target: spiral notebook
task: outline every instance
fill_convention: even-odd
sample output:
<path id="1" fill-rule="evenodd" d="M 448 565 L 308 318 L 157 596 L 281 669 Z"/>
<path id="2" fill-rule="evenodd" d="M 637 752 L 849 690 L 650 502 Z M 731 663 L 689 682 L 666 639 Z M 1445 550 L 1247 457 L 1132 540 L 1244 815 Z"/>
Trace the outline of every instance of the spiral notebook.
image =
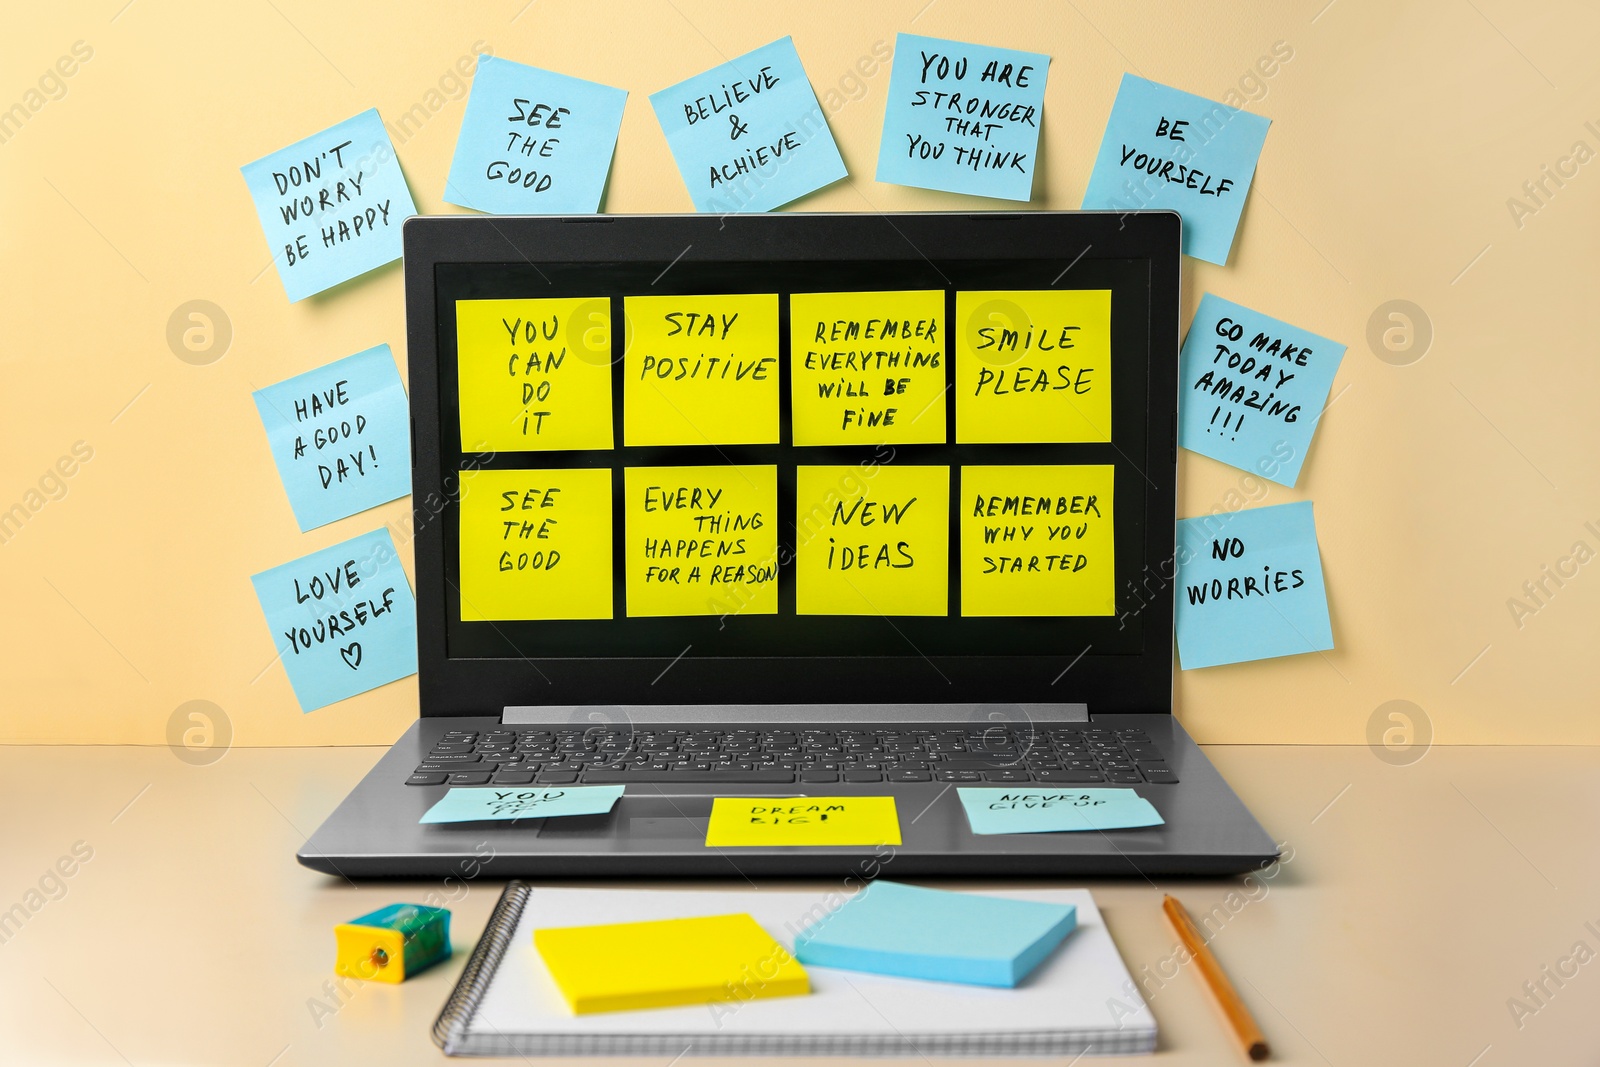
<path id="1" fill-rule="evenodd" d="M 535 928 L 652 920 L 746 912 L 791 951 L 795 933 L 843 900 L 838 891 L 545 889 L 514 881 L 508 885 L 433 1030 L 435 1042 L 449 1055 L 579 1056 L 779 1055 L 794 1056 L 1012 1056 L 1145 1053 L 1155 1050 L 1156 1028 L 1087 890 L 994 890 L 985 895 L 1076 905 L 1078 929 L 1015 990 L 890 977 L 812 966 L 811 994 L 746 1001 L 732 1011 L 702 1005 L 575 1016 L 571 1014 L 533 945 Z"/>

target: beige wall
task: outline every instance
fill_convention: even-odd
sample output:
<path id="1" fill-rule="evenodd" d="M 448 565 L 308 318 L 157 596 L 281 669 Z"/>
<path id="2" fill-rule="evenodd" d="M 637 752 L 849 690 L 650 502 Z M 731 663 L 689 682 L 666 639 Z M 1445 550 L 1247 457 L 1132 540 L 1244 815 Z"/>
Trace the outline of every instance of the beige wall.
<path id="1" fill-rule="evenodd" d="M 650 0 L 596 21 L 590 0 L 504 0 L 491 4 L 99 3 L 19 7 L 0 39 L 0 110 L 16 102 L 79 41 L 93 53 L 1 147 L 0 511 L 21 500 L 78 441 L 93 454 L 0 550 L 0 740 L 163 743 L 173 709 L 194 698 L 215 701 L 231 720 L 235 744 L 306 745 L 390 741 L 416 713 L 413 679 L 301 716 L 248 582 L 250 574 L 388 522 L 405 534 L 406 501 L 300 534 L 267 453 L 250 390 L 386 340 L 404 360 L 402 289 L 398 263 L 322 298 L 286 303 L 238 167 L 372 105 L 391 123 L 416 104 L 427 121 L 396 146 L 421 212 L 454 212 L 439 199 L 464 106 L 451 69 L 481 41 L 498 54 L 631 91 L 605 208 L 616 213 L 691 209 L 647 100 L 648 93 L 785 34 L 793 35 L 853 177 L 803 201 L 814 210 L 989 209 L 997 203 L 873 182 L 888 68 L 861 78 L 854 67 L 901 29 L 1051 53 L 1038 208 L 1078 208 L 1119 77 L 1125 69 L 1210 97 L 1250 89 L 1273 123 L 1230 268 L 1186 260 L 1184 322 L 1209 290 L 1350 345 L 1298 489 L 1270 485 L 1200 456 L 1184 455 L 1179 513 L 1314 499 L 1338 649 L 1332 653 L 1179 674 L 1182 718 L 1203 741 L 1360 743 L 1374 709 L 1394 698 L 1422 707 L 1439 742 L 1599 743 L 1600 562 L 1584 567 L 1518 627 L 1506 602 L 1584 541 L 1600 551 L 1598 359 L 1588 326 L 1595 303 L 1600 161 L 1582 167 L 1518 225 L 1506 202 L 1583 143 L 1600 152 L 1600 70 L 1592 57 L 1600 16 L 1591 4 L 1393 4 L 1371 0 L 1247 5 L 1003 4 L 965 0 L 740 5 Z M 1366 343 L 1368 317 L 1392 298 L 1420 304 L 1435 332 L 1425 359 L 1402 367 L 1380 361 Z M 165 340 L 172 310 L 194 298 L 220 304 L 233 324 L 232 348 L 207 367 L 181 362 Z M 1251 82 L 1252 66 L 1281 40 L 1294 54 L 1270 79 Z"/>

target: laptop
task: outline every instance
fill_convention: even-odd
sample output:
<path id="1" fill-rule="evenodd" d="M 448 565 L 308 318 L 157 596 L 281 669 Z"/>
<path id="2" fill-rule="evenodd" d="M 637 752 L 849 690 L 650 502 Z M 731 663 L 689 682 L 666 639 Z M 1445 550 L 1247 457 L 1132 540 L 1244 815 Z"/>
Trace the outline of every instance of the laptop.
<path id="1" fill-rule="evenodd" d="M 1272 861 L 1278 848 L 1173 717 L 1173 607 L 1180 221 L 1175 213 L 1034 212 L 410 218 L 404 227 L 421 715 L 298 852 L 306 867 L 347 877 L 861 876 L 865 864 L 898 876 L 1107 876 L 1238 873 Z M 894 846 L 710 848 L 704 843 L 713 799 L 893 796 L 903 842 Z M 1127 831 L 974 835 L 957 790 L 990 785 L 1024 797 L 1123 786 L 1152 802 L 1165 824 Z M 556 791 L 588 785 L 624 786 L 608 814 L 423 825 L 418 819 L 453 787 Z"/>

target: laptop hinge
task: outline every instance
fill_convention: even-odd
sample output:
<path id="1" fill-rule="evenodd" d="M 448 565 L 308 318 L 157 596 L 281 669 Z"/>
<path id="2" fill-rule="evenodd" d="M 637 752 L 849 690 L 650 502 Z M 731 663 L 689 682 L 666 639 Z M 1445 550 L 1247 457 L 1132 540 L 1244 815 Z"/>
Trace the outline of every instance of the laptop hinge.
<path id="1" fill-rule="evenodd" d="M 1086 703 L 1019 704 L 1015 703 L 976 703 L 968 704 L 645 705 L 539 706 L 505 706 L 501 723 L 509 725 L 574 725 L 599 727 L 675 723 L 735 724 L 770 723 L 858 724 L 868 726 L 901 723 L 949 723 L 953 725 L 1025 725 L 1058 722 L 1088 722 L 1090 718 Z"/>

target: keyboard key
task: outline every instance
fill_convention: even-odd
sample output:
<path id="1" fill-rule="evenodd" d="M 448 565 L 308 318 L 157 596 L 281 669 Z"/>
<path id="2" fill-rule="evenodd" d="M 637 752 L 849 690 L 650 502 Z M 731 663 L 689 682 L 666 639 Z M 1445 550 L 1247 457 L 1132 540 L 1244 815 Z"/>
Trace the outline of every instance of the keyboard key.
<path id="1" fill-rule="evenodd" d="M 568 771 L 541 771 L 536 776 L 536 781 L 540 784 L 572 784 L 578 781 L 578 771 Z M 624 777 L 620 774 L 615 774 L 615 781 L 622 781 Z M 628 780 L 635 780 L 630 776 Z"/>
<path id="2" fill-rule="evenodd" d="M 800 772 L 799 778 L 802 783 L 831 783 L 839 780 L 838 772 L 828 771 L 813 771 L 809 770 Z"/>
<path id="3" fill-rule="evenodd" d="M 1124 746 L 1130 756 L 1137 760 L 1144 761 L 1164 761 L 1164 755 L 1158 747 L 1152 744 L 1128 742 Z"/>
<path id="4" fill-rule="evenodd" d="M 958 770 L 946 769 L 942 767 L 934 772 L 936 779 L 943 782 L 980 782 L 984 781 L 983 772 L 975 769 L 969 770 Z"/>
<path id="5" fill-rule="evenodd" d="M 606 767 L 592 767 L 583 774 L 584 784 L 686 783 L 718 783 L 732 785 L 751 783 L 792 783 L 796 777 L 793 771 L 766 768 L 752 771 L 738 771 L 726 768 L 710 771 L 657 770 L 634 767 L 625 772 Z M 537 780 L 543 783 L 547 780 L 541 775 Z"/>
<path id="6" fill-rule="evenodd" d="M 488 784 L 491 777 L 490 773 L 485 771 L 474 771 L 470 772 L 458 772 L 449 775 L 448 782 L 452 785 L 479 785 Z"/>
<path id="7" fill-rule="evenodd" d="M 1057 784 L 1080 784 L 1097 783 L 1105 781 L 1104 776 L 1097 771 L 1075 770 L 1064 769 L 1059 771 L 1040 771 L 1035 776 L 1038 781 Z"/>
<path id="8" fill-rule="evenodd" d="M 883 776 L 880 770 L 873 769 L 850 769 L 843 772 L 842 781 L 849 783 L 873 783 L 883 781 Z M 803 775 L 802 781 L 806 780 Z"/>
<path id="9" fill-rule="evenodd" d="M 1136 784 L 1143 781 L 1138 771 L 1108 771 L 1106 776 L 1108 781 L 1112 783 L 1123 784 Z"/>
<path id="10" fill-rule="evenodd" d="M 491 784 L 498 785 L 523 785 L 532 783 L 535 776 L 533 772 L 519 770 L 515 771 L 503 771 L 494 775 L 491 780 Z"/>
<path id="11" fill-rule="evenodd" d="M 1175 772 L 1164 763 L 1154 763 L 1147 762 L 1139 764 L 1139 769 L 1146 781 L 1158 784 L 1176 784 L 1179 780 Z"/>
<path id="12" fill-rule="evenodd" d="M 990 771 L 984 773 L 985 780 L 993 782 L 1026 782 L 1032 779 L 1026 771 L 1010 770 Z"/>
<path id="13" fill-rule="evenodd" d="M 887 775 L 887 781 L 893 783 L 926 782 L 931 781 L 932 775 L 930 771 L 922 770 L 911 770 L 902 769 L 890 771 Z"/>
<path id="14" fill-rule="evenodd" d="M 429 762 L 444 764 L 466 764 L 480 762 L 481 758 L 478 754 L 470 753 L 455 753 L 443 755 L 431 755 L 427 757 Z"/>
<path id="15" fill-rule="evenodd" d="M 448 777 L 447 773 L 437 772 L 429 773 L 414 773 L 406 781 L 406 785 L 432 786 L 446 784 Z"/>

